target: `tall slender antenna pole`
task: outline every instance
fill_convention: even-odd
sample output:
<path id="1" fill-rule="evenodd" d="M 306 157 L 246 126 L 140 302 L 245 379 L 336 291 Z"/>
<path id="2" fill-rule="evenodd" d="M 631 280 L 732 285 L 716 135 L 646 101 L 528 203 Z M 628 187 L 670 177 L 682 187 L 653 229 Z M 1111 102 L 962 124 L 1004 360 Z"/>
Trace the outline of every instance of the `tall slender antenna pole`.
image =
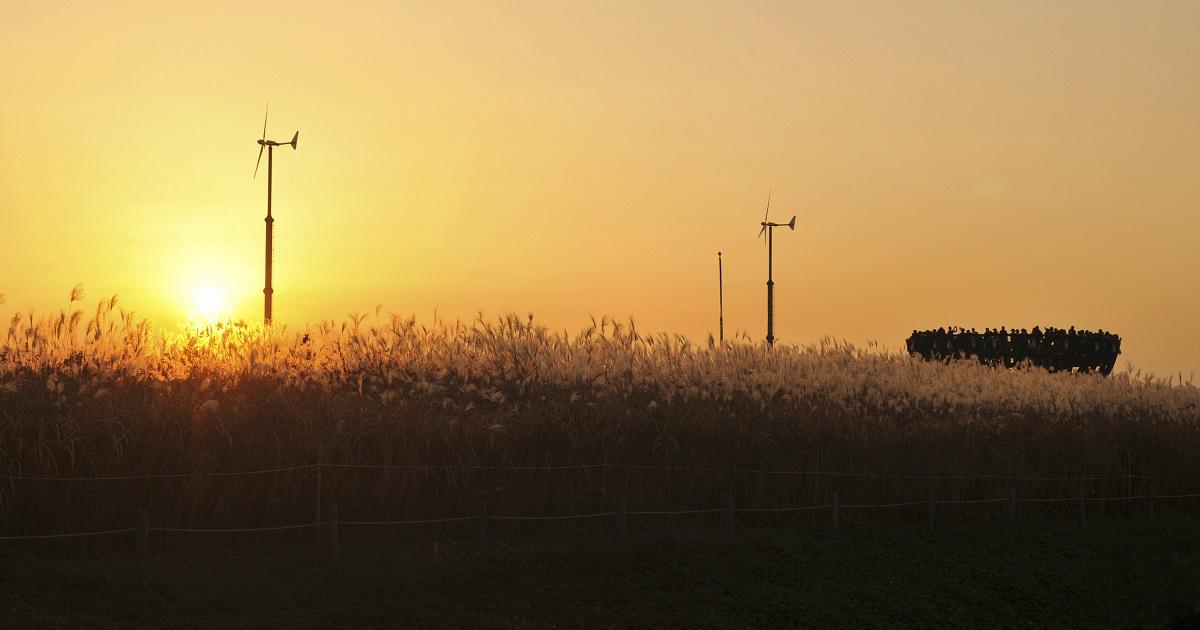
<path id="1" fill-rule="evenodd" d="M 723 293 L 723 271 L 722 254 L 719 250 L 718 254 L 719 278 L 719 304 L 720 308 L 719 327 L 719 339 L 722 345 L 723 345 Z"/>
<path id="2" fill-rule="evenodd" d="M 769 252 L 768 261 L 767 304 L 767 333 L 766 340 L 769 346 L 773 346 L 775 338 L 774 336 L 773 303 L 773 226 L 767 226 Z"/>
<path id="3" fill-rule="evenodd" d="M 270 325 L 272 321 L 272 298 L 273 294 L 272 281 L 272 254 L 273 224 L 274 220 L 271 212 L 272 200 L 273 160 L 273 145 L 268 145 L 268 195 L 267 214 L 265 218 L 265 274 L 264 301 L 264 323 Z"/>

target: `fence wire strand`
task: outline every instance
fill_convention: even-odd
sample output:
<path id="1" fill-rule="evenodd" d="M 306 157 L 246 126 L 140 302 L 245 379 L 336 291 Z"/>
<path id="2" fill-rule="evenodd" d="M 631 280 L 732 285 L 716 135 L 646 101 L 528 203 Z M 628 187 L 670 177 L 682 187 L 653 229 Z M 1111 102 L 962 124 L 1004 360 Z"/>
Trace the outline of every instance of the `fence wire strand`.
<path id="1" fill-rule="evenodd" d="M 905 507 L 928 504 L 928 500 L 922 500 L 920 501 L 915 501 L 884 504 L 839 504 L 839 508 L 853 509 L 868 508 L 886 508 Z"/>
<path id="2" fill-rule="evenodd" d="M 812 476 L 906 480 L 952 481 L 993 480 L 1044 482 L 1198 479 L 1200 474 L 1172 475 L 1128 475 L 1064 476 L 1022 476 L 989 474 L 967 475 L 927 475 L 809 470 L 777 470 L 602 463 L 590 464 L 533 466 L 408 465 L 404 464 L 390 465 L 339 463 L 311 463 L 289 467 L 244 471 L 105 476 L 71 476 L 63 477 L 2 474 L 0 478 L 24 481 L 108 481 L 177 478 L 198 478 L 258 475 L 287 472 L 316 468 L 427 471 L 437 470 L 512 471 L 539 471 L 613 469 L 757 475 Z"/>
<path id="3" fill-rule="evenodd" d="M 327 523 L 307 523 L 302 524 L 248 528 L 229 528 L 225 529 L 215 528 L 175 528 L 153 527 L 148 528 L 148 531 L 155 532 L 192 533 L 230 533 L 253 532 L 274 531 L 304 529 L 322 526 Z"/>
<path id="4" fill-rule="evenodd" d="M 754 513 L 773 512 L 780 512 L 803 511 L 829 509 L 833 507 L 832 504 L 826 504 L 822 505 L 804 506 L 769 508 L 737 508 L 733 511 L 740 512 L 750 512 Z"/>
<path id="5" fill-rule="evenodd" d="M 628 511 L 627 515 L 666 515 L 689 514 L 698 514 L 723 512 L 727 510 L 727 508 L 709 508 L 707 509 L 677 510 L 678 511 Z"/>
<path id="6" fill-rule="evenodd" d="M 461 517 L 455 517 L 431 519 L 391 521 L 338 521 L 338 525 L 359 526 L 394 526 L 407 525 L 434 524 L 458 522 L 478 521 L 482 516 L 463 516 Z"/>
<path id="7" fill-rule="evenodd" d="M 620 512 L 602 512 L 600 513 L 581 514 L 575 515 L 545 516 L 525 516 L 503 515 L 488 515 L 487 519 L 514 521 L 562 520 L 573 520 L 617 516 Z"/>
<path id="8" fill-rule="evenodd" d="M 747 513 L 789 512 L 830 509 L 835 507 L 843 509 L 873 509 L 911 507 L 930 504 L 930 499 L 903 502 L 878 504 L 833 504 L 764 508 L 739 508 L 725 507 L 679 510 L 644 510 L 623 512 L 627 516 L 683 515 L 720 513 L 729 511 Z M 337 525 L 356 526 L 391 526 L 432 524 L 475 521 L 482 519 L 501 521 L 559 521 L 620 516 L 622 512 L 609 511 L 595 513 L 562 515 L 534 516 L 481 514 L 477 515 L 427 519 L 387 521 L 337 521 Z M 170 533 L 234 533 L 275 531 L 305 529 L 330 525 L 332 521 L 248 528 L 199 528 L 149 527 L 146 531 Z M 1200 493 L 1165 495 L 1138 495 L 1115 497 L 1016 498 L 1018 502 L 1035 503 L 1107 502 L 1154 499 L 1176 499 L 1200 497 Z M 135 533 L 137 528 L 121 529 L 59 534 L 0 536 L 0 541 L 56 539 Z M 971 500 L 934 499 L 933 504 L 976 504 L 1010 502 L 1012 497 Z"/>
<path id="9" fill-rule="evenodd" d="M 1086 497 L 1083 499 L 1087 502 L 1110 502 L 1125 501 L 1149 499 L 1152 495 L 1139 495 L 1123 497 Z"/>
<path id="10" fill-rule="evenodd" d="M 140 475 L 84 477 L 80 476 L 64 477 L 0 475 L 0 478 L 25 481 L 105 481 L 182 478 L 223 477 L 259 475 L 294 471 L 315 468 L 323 465 L 314 463 L 305 465 L 282 468 L 245 471 L 188 473 L 171 473 Z"/>
<path id="11" fill-rule="evenodd" d="M 0 541 L 32 540 L 43 539 L 58 539 L 123 534 L 131 533 L 137 531 L 137 528 L 129 528 L 125 529 L 107 530 L 72 533 L 33 535 L 5 536 L 0 536 Z"/>

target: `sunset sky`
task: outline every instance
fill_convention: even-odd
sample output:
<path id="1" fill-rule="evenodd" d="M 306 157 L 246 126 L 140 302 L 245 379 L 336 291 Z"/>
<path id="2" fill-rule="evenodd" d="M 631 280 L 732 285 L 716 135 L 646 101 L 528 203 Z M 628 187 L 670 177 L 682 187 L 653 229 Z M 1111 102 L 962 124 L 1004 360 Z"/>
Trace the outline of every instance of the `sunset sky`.
<path id="1" fill-rule="evenodd" d="M 261 318 L 266 167 L 252 179 L 265 102 L 272 103 L 268 137 L 286 141 L 299 128 L 299 149 L 275 151 L 275 319 L 292 327 L 382 307 L 424 319 L 533 312 L 544 324 L 576 331 L 600 314 L 634 318 L 642 330 L 683 332 L 698 341 L 717 330 L 717 250 L 725 252 L 726 332 L 765 336 L 766 248 L 755 238 L 769 189 L 774 220 L 798 216 L 796 232 L 775 232 L 777 335 L 781 343 L 809 343 L 826 335 L 899 347 L 913 328 L 1057 325 L 1115 330 L 1125 338 L 1122 360 L 1163 375 L 1200 367 L 1200 2 L 799 2 L 284 3 L 34 2 L 0 0 L 0 292 L 8 297 L 0 311 L 61 308 L 73 284 L 85 283 L 89 303 L 108 294 L 170 329 L 197 311 L 196 301 L 228 302 L 235 317 Z"/>

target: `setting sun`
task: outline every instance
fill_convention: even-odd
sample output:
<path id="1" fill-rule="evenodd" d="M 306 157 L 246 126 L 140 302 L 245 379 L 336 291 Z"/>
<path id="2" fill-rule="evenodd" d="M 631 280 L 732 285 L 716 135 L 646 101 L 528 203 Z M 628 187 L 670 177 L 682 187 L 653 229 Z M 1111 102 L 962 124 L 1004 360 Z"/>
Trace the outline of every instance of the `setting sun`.
<path id="1" fill-rule="evenodd" d="M 209 285 L 197 288 L 192 292 L 189 318 L 210 323 L 231 315 L 231 310 L 227 297 L 224 291 L 217 287 Z"/>

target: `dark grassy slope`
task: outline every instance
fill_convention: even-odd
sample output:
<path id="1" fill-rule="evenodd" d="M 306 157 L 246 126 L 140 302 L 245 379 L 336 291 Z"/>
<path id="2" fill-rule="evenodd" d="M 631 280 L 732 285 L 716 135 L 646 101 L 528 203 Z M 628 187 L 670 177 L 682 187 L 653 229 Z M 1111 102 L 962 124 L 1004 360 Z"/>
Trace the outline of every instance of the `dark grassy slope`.
<path id="1" fill-rule="evenodd" d="M 348 538 L 342 564 L 332 573 L 313 557 L 289 558 L 266 551 L 173 552 L 155 557 L 148 577 L 140 577 L 125 556 L 0 549 L 0 627 L 411 627 L 584 628 L 945 627 L 1168 627 L 1200 604 L 1200 529 L 1195 521 L 1173 521 L 1152 526 L 1123 521 L 1093 523 L 1085 534 L 1063 522 L 1019 528 L 981 527 L 942 532 L 932 537 L 910 530 L 851 530 L 836 538 L 808 531 L 741 532 L 734 542 L 708 536 L 636 540 L 627 545 L 514 541 L 481 558 L 465 549 L 432 566 L 429 545 L 401 548 L 396 542 Z"/>

